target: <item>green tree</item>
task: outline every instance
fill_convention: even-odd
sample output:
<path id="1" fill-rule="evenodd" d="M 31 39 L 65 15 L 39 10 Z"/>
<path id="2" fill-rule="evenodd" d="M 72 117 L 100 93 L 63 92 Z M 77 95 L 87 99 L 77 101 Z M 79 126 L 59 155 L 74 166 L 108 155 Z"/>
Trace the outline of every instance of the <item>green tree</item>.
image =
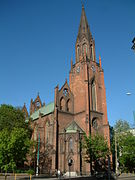
<path id="1" fill-rule="evenodd" d="M 126 120 L 121 120 L 121 119 L 115 122 L 117 123 L 114 125 L 114 128 L 115 132 L 119 133 L 124 132 L 125 132 L 130 129 L 130 125 L 129 124 Z"/>
<path id="2" fill-rule="evenodd" d="M 90 153 L 92 156 L 92 160 L 94 163 L 94 170 L 96 170 L 96 171 L 100 169 L 104 164 L 105 167 L 105 162 L 108 157 L 110 153 L 107 142 L 102 135 L 96 134 L 93 136 L 89 136 L 91 135 L 87 136 L 85 133 L 84 137 L 83 146 L 85 148 L 86 152 L 86 156 L 85 158 L 86 162 L 90 163 Z"/>
<path id="3" fill-rule="evenodd" d="M 32 143 L 30 139 L 31 139 L 31 131 L 28 125 L 28 124 L 25 123 L 25 120 L 24 115 L 21 110 L 8 105 L 2 105 L 0 108 L 0 153 L 0 168 L 6 172 L 9 170 L 13 170 L 24 165 L 24 161 L 26 161 L 26 156 L 29 151 L 30 147 Z"/>
<path id="4" fill-rule="evenodd" d="M 119 149 L 119 158 L 120 168 L 125 170 L 127 171 L 131 171 L 135 170 L 135 136 L 133 136 L 133 134 L 129 132 L 126 132 L 122 133 L 119 137 L 118 143 Z"/>
<path id="5" fill-rule="evenodd" d="M 6 105 L 4 104 L 0 106 L 0 130 L 7 128 L 9 132 L 10 131 L 14 128 L 17 127 L 27 128 L 28 130 L 28 124 L 25 123 L 24 113 L 20 110 L 22 109 L 17 108 L 14 108 L 14 107 L 10 105 Z"/>
<path id="6" fill-rule="evenodd" d="M 115 125 L 114 128 L 114 136 L 115 136 L 113 144 L 114 145 L 115 143 L 116 147 L 113 146 L 117 152 L 117 156 L 119 164 L 119 168 L 123 170 L 130 171 L 134 170 L 135 164 L 135 138 L 131 132 L 130 134 L 130 126 L 128 122 L 124 120 L 118 120 Z M 115 163 L 116 165 L 116 162 Z"/>

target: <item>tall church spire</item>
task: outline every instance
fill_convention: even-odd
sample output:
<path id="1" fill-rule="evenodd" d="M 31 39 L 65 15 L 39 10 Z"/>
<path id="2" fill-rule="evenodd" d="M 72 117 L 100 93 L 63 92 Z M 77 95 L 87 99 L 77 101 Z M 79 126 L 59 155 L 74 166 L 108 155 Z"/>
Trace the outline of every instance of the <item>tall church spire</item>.
<path id="1" fill-rule="evenodd" d="M 88 23 L 85 12 L 83 4 L 82 6 L 82 10 L 80 22 L 79 29 L 78 33 L 77 40 L 80 40 L 85 36 L 89 42 L 92 37 Z"/>
<path id="2" fill-rule="evenodd" d="M 80 23 L 77 37 L 75 51 L 76 49 L 76 63 L 85 59 L 89 60 L 96 61 L 95 52 L 95 43 L 92 37 L 86 16 L 83 4 L 82 6 L 82 9 Z M 85 58 L 86 57 L 88 58 Z"/>

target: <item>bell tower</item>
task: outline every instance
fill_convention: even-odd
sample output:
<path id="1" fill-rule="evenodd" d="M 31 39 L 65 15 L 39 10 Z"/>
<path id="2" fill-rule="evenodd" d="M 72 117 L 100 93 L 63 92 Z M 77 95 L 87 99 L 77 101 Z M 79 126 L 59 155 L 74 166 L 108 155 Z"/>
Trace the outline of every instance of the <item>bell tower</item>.
<path id="1" fill-rule="evenodd" d="M 90 30 L 83 5 L 82 4 L 82 9 L 79 27 L 75 47 L 75 63 L 73 66 L 73 62 L 71 59 L 71 65 L 70 78 L 69 76 L 70 82 L 70 88 L 74 95 L 74 109 L 75 113 L 78 113 L 84 111 L 88 111 L 88 83 L 87 85 L 88 79 L 88 75 L 90 76 L 89 79 L 92 77 L 94 78 L 96 73 L 96 68 L 97 62 L 96 64 L 95 47 L 95 43 L 91 33 Z M 96 96 L 93 101 L 93 103 L 95 103 L 93 106 L 96 110 Z M 93 90 L 95 87 L 95 83 L 93 79 Z M 92 91 L 94 92 L 93 94 L 96 92 Z M 89 71 L 88 69 L 89 66 Z"/>
<path id="2" fill-rule="evenodd" d="M 99 57 L 99 64 L 96 60 L 95 47 L 95 42 L 90 31 L 90 27 L 89 27 L 84 8 L 82 5 L 82 9 L 80 23 L 77 37 L 75 47 L 75 64 L 73 64 L 73 60 L 71 58 L 71 69 L 69 75 L 69 83 L 72 94 L 73 92 L 74 100 L 74 116 L 75 120 L 86 133 L 89 133 L 89 127 L 88 129 L 89 123 L 88 121 L 90 113 L 91 118 L 92 134 L 96 131 L 101 132 L 107 138 L 109 146 L 110 145 L 109 130 L 109 125 L 107 117 L 107 113 L 106 96 L 104 80 L 104 72 L 102 68 L 101 61 L 101 57 Z"/>

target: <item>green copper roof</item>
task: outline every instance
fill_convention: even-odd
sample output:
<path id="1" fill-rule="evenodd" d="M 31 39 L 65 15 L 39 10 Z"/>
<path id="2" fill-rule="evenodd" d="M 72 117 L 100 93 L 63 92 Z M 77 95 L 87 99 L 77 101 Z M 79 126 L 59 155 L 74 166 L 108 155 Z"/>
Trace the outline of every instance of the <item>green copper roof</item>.
<path id="1" fill-rule="evenodd" d="M 30 117 L 32 120 L 38 119 L 39 117 L 40 112 L 41 113 L 43 117 L 44 116 L 48 114 L 53 112 L 54 110 L 54 102 L 53 102 L 51 103 L 50 103 L 47 105 L 43 107 L 42 107 L 38 110 L 33 113 Z"/>
<path id="2" fill-rule="evenodd" d="M 82 133 L 83 133 L 83 131 L 75 121 L 72 121 L 68 126 L 66 129 L 66 133 L 76 133 L 78 131 Z"/>

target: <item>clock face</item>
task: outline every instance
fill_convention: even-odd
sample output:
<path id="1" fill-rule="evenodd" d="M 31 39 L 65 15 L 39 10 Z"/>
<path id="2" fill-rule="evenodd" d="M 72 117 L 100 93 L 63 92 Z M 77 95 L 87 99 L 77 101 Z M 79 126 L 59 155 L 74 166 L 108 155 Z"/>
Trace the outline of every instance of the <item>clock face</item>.
<path id="1" fill-rule="evenodd" d="M 78 66 L 76 70 L 77 73 L 81 72 L 80 71 L 80 66 Z"/>
<path id="2" fill-rule="evenodd" d="M 94 73 L 96 70 L 95 66 L 93 65 L 92 64 L 91 68 Z"/>

